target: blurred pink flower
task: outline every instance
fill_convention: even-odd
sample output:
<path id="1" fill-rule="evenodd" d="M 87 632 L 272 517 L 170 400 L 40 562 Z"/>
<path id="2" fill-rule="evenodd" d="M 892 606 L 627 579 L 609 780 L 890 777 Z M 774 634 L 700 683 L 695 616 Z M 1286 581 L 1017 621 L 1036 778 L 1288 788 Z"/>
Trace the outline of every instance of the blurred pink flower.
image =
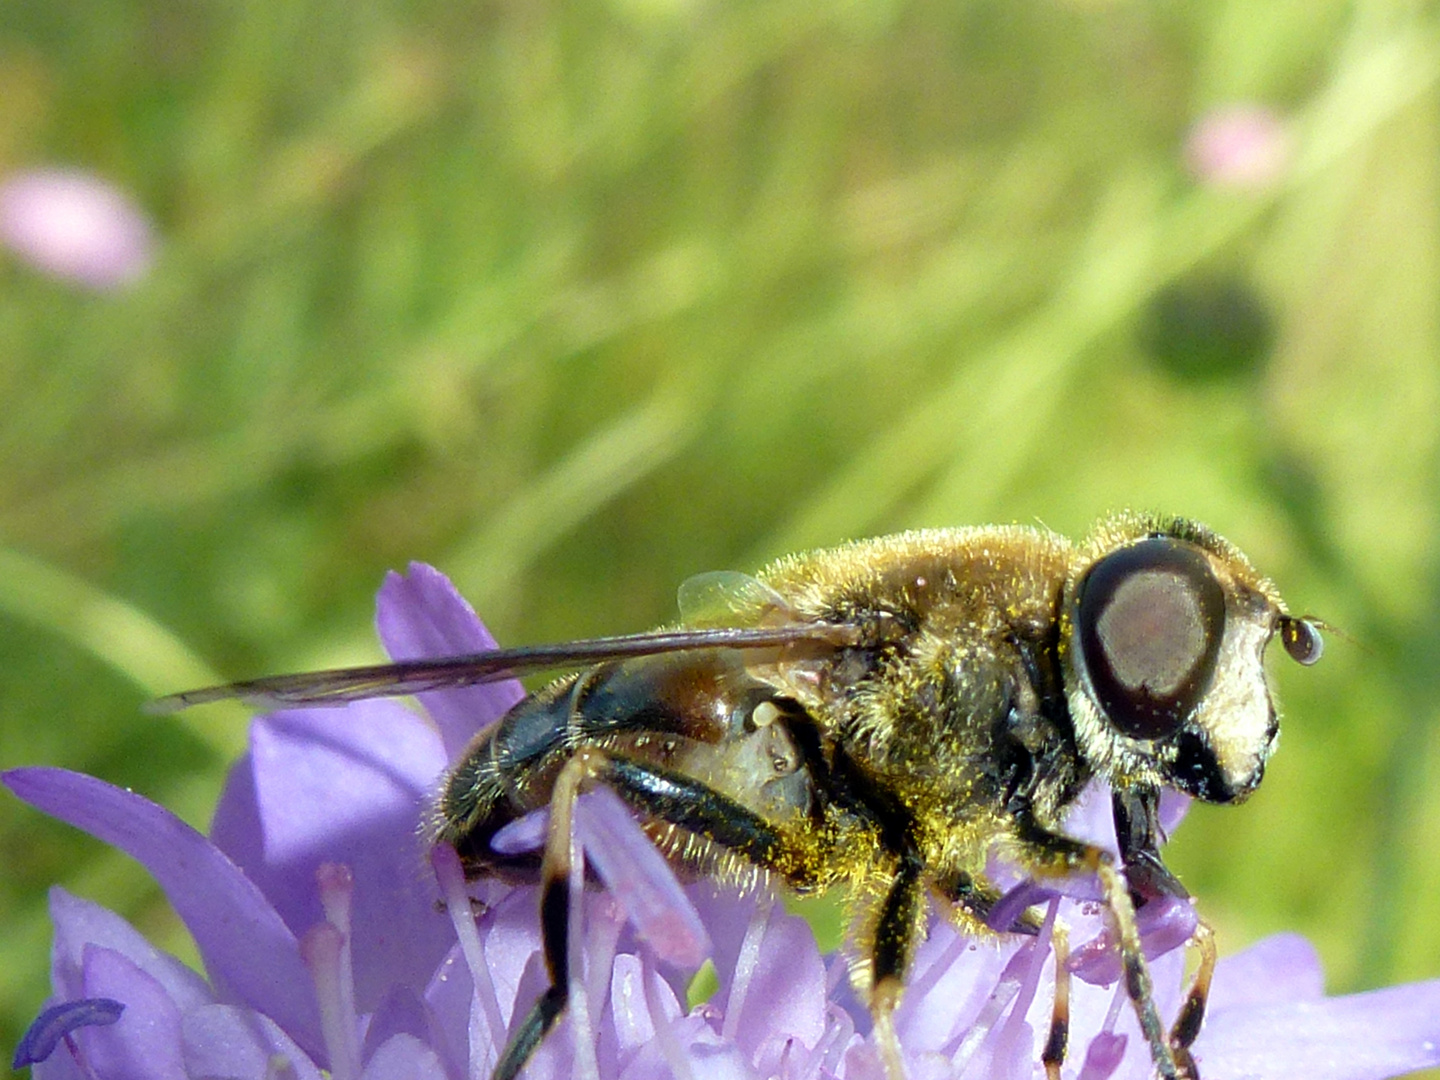
<path id="1" fill-rule="evenodd" d="M 74 170 L 40 169 L 18 172 L 0 181 L 0 241 L 23 259 L 53 277 L 100 291 L 131 284 L 145 273 L 153 260 L 154 236 L 150 222 L 134 202 L 110 183 L 90 174 Z"/>
<path id="2" fill-rule="evenodd" d="M 1194 125 L 1186 139 L 1185 158 L 1189 170 L 1200 181 L 1216 187 L 1259 189 L 1277 182 L 1288 166 L 1291 154 L 1291 140 L 1287 125 L 1273 110 L 1257 105 L 1234 105 L 1210 111 Z"/>

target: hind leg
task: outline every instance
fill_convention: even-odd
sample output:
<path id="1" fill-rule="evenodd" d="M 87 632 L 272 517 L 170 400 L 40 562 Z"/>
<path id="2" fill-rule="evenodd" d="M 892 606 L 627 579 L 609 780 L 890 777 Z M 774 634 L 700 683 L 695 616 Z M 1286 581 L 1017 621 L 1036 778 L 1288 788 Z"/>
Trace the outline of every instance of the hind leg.
<path id="1" fill-rule="evenodd" d="M 583 789 L 592 784 L 605 784 L 626 802 L 648 816 L 678 825 L 729 849 L 765 870 L 793 871 L 794 846 L 783 833 L 731 799 L 687 777 L 650 764 L 608 754 L 592 746 L 577 750 L 560 772 L 552 790 L 548 832 L 540 870 L 540 917 L 543 952 L 550 983 L 517 1029 L 493 1073 L 493 1080 L 513 1080 L 565 1011 L 570 995 L 570 930 L 574 803 Z"/>
<path id="2" fill-rule="evenodd" d="M 1169 1036 L 1169 1042 L 1183 1076 L 1188 1080 L 1199 1080 L 1199 1071 L 1190 1052 L 1190 1048 L 1201 1029 L 1217 957 L 1212 928 L 1201 919 L 1197 925 L 1192 941 L 1200 950 L 1200 961 L 1190 988 Z"/>
<path id="3" fill-rule="evenodd" d="M 905 976 L 919 939 L 924 902 L 924 893 L 920 880 L 922 865 L 916 855 L 901 855 L 895 874 L 877 913 L 869 955 L 869 1006 L 874 1022 L 874 1032 L 887 1080 L 904 1080 L 905 1072 L 898 1039 L 894 1029 L 893 1016 L 902 996 Z"/>

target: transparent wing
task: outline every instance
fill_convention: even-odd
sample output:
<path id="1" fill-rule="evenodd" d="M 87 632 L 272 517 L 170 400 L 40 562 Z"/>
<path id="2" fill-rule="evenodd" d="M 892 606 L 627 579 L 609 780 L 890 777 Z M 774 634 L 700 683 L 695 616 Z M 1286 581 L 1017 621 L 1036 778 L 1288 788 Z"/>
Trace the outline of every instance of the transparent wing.
<path id="1" fill-rule="evenodd" d="M 787 601 L 775 590 L 754 577 L 737 571 L 714 571 L 694 575 L 682 583 L 678 591 L 678 602 L 682 620 L 688 625 L 701 627 L 714 626 L 771 626 L 802 621 Z"/>
<path id="2" fill-rule="evenodd" d="M 266 677 L 168 695 L 149 704 L 148 711 L 162 714 L 221 700 L 237 699 L 260 708 L 335 705 L 368 698 L 397 696 L 481 684 L 540 670 L 576 667 L 607 661 L 689 650 L 724 648 L 758 649 L 806 642 L 835 647 L 858 644 L 857 629 L 843 624 L 812 623 L 765 627 L 685 629 L 601 638 L 550 645 L 521 647 L 458 656 Z"/>

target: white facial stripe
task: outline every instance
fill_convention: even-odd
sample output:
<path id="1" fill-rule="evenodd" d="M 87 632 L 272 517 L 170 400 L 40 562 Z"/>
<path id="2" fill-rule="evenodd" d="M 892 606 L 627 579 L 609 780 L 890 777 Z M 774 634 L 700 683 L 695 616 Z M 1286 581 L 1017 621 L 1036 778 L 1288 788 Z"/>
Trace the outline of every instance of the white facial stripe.
<path id="1" fill-rule="evenodd" d="M 1240 790 L 1252 786 L 1257 772 L 1265 763 L 1271 749 L 1272 708 L 1263 666 L 1263 650 L 1268 638 L 1268 628 L 1259 621 L 1232 617 L 1228 620 L 1225 638 L 1218 657 L 1211 690 L 1193 721 L 1208 734 L 1208 741 L 1224 779 L 1234 788 Z"/>

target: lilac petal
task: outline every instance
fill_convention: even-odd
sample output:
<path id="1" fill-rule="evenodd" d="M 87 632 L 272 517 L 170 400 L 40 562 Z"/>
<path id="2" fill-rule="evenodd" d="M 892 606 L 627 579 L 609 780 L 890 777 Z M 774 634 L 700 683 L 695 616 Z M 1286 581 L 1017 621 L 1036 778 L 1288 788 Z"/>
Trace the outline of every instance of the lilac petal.
<path id="1" fill-rule="evenodd" d="M 1324 976 L 1319 958 L 1313 946 L 1299 934 L 1276 934 L 1237 954 L 1219 960 L 1207 1010 L 1211 1016 L 1230 1009 L 1317 1000 L 1323 997 Z"/>
<path id="2" fill-rule="evenodd" d="M 362 1074 L 362 1080 L 447 1080 L 446 1074 L 436 1053 L 423 1042 L 411 1035 L 402 1033 L 393 1036 L 382 1045 L 366 1065 Z"/>
<path id="3" fill-rule="evenodd" d="M 1226 1080 L 1257 1076 L 1302 1076 L 1310 1080 L 1376 1080 L 1440 1065 L 1440 979 L 1335 998 L 1263 1007 L 1230 1009 L 1208 1017 L 1194 1050 L 1206 1080 Z"/>
<path id="4" fill-rule="evenodd" d="M 90 777 L 56 768 L 32 767 L 7 771 L 0 778 L 20 799 L 130 854 L 150 870 L 193 937 L 212 979 L 249 1004 L 272 1017 L 314 1057 L 322 1045 L 318 1010 L 295 938 L 258 889 L 219 849 L 169 812 L 139 796 Z"/>
<path id="5" fill-rule="evenodd" d="M 645 996 L 643 965 L 638 957 L 632 954 L 622 954 L 616 957 L 611 974 L 610 1001 L 614 1033 L 622 1056 L 634 1052 L 655 1038 L 655 1024 Z M 668 1022 L 680 1014 L 673 995 L 667 994 L 669 1004 L 674 1006 L 673 1010 L 667 1007 L 663 1019 Z"/>
<path id="6" fill-rule="evenodd" d="M 1115 854 L 1118 850 L 1114 827 L 1112 792 L 1108 785 L 1100 781 L 1093 781 L 1082 792 L 1080 796 L 1067 812 L 1063 830 L 1068 836 L 1095 844 Z M 1178 828 L 1192 801 L 1190 797 L 1175 789 L 1165 788 L 1159 793 L 1158 814 L 1162 842 Z"/>
<path id="7" fill-rule="evenodd" d="M 707 905 L 722 918 L 705 920 L 714 932 L 714 962 L 721 989 L 717 999 L 725 1002 L 724 1032 L 731 1033 L 751 1061 L 770 1039 L 796 1038 L 807 1047 L 814 1047 L 826 1028 L 826 972 L 810 926 L 800 917 L 787 914 L 768 899 L 749 898 Z M 770 907 L 767 916 L 763 907 L 757 908 L 757 902 Z"/>
<path id="8" fill-rule="evenodd" d="M 498 854 L 513 855 L 537 850 L 544 846 L 548 830 L 549 816 L 548 807 L 543 807 L 507 824 L 495 833 L 490 842 L 490 849 Z"/>
<path id="9" fill-rule="evenodd" d="M 435 844 L 430 851 L 430 862 L 446 913 L 456 934 L 458 951 L 470 980 L 468 1008 L 461 1010 L 460 1018 L 468 1017 L 471 1044 L 493 1046 L 500 1041 L 505 1027 L 482 937 L 481 922 L 486 912 L 477 917 L 458 854 L 449 844 Z M 458 1031 L 465 1025 L 457 1024 L 451 1029 Z"/>
<path id="10" fill-rule="evenodd" d="M 0 242 L 49 275 L 100 290 L 126 285 L 143 275 L 152 261 L 154 241 L 149 222 L 136 205 L 112 185 L 92 175 L 73 170 L 45 169 L 17 174 L 0 183 Z"/>
<path id="11" fill-rule="evenodd" d="M 431 1042 L 443 1060 L 451 1064 L 450 1073 L 457 1077 L 485 1071 L 498 1057 L 498 1049 L 491 1053 L 499 1040 L 491 1037 L 483 1012 L 473 992 L 473 984 L 466 961 L 458 946 L 439 965 L 424 993 L 424 1003 L 437 1028 Z"/>
<path id="12" fill-rule="evenodd" d="M 804 1075 L 793 1071 L 786 1073 L 766 1073 L 756 1069 L 736 1044 L 719 1036 L 701 1014 L 693 1012 L 687 1016 L 678 1017 L 668 1025 L 669 1049 L 657 1039 L 649 1041 L 631 1054 L 622 1070 L 616 1070 L 622 1080 L 671 1080 L 686 1073 L 695 1080 L 753 1080 L 765 1076 L 792 1078 Z"/>
<path id="13" fill-rule="evenodd" d="M 371 1063 L 384 1044 L 400 1034 L 408 1036 L 431 1048 L 445 1067 L 445 1074 L 456 1077 L 465 1075 L 464 1059 L 455 1057 L 435 1016 L 422 998 L 409 987 L 395 986 L 385 998 L 371 1017 L 365 1032 L 362 1059 Z"/>
<path id="14" fill-rule="evenodd" d="M 1067 836 L 1102 847 L 1113 854 L 1117 852 L 1113 813 L 1112 794 L 1108 785 L 1100 781 L 1093 781 L 1084 788 L 1079 796 L 1066 812 L 1062 831 Z"/>
<path id="15" fill-rule="evenodd" d="M 1166 897 L 1149 902 L 1137 912 L 1137 924 L 1141 937 L 1142 950 L 1148 959 L 1154 959 L 1184 945 L 1190 941 L 1198 921 L 1192 903 L 1173 897 Z M 1108 928 L 1074 950 L 1067 965 L 1074 975 L 1093 985 L 1106 986 L 1114 984 L 1120 977 L 1120 959 L 1113 932 Z"/>
<path id="16" fill-rule="evenodd" d="M 517 1007 L 517 995 L 526 978 L 531 962 L 540 956 L 541 940 L 538 922 L 539 899 L 537 889 L 524 888 L 515 890 L 497 903 L 485 916 L 484 939 L 485 958 L 490 969 L 500 1010 L 510 1016 L 509 1022 L 512 1029 L 518 1021 L 516 1014 L 528 1008 L 532 999 L 525 997 Z"/>
<path id="17" fill-rule="evenodd" d="M 1158 815 L 1162 844 L 1178 828 L 1186 815 L 1193 800 L 1189 795 L 1172 788 L 1162 788 L 1158 805 Z"/>
<path id="18" fill-rule="evenodd" d="M 534 889 L 516 889 L 503 896 L 477 920 L 483 943 L 484 955 L 501 1013 L 509 1018 L 509 1028 L 513 1031 L 524 1011 L 544 987 L 545 980 L 537 918 L 538 898 Z M 457 944 L 437 968 L 423 996 L 444 1031 L 468 1037 L 470 1061 L 483 1063 L 487 1054 L 498 1058 L 497 1042 L 503 1044 L 509 1032 L 501 1032 L 499 1038 L 493 1038 L 476 996 L 467 964 Z M 537 984 L 520 1002 L 520 1009 L 516 1010 L 517 992 L 527 985 L 527 975 L 532 967 Z"/>
<path id="19" fill-rule="evenodd" d="M 954 1033 L 973 1024 L 1011 957 L 1021 946 L 1021 938 L 1001 938 L 998 947 L 992 942 L 979 943 L 947 923 L 937 922 L 919 949 L 913 966 L 911 983 L 896 1015 L 896 1030 L 906 1048 L 936 1052 L 950 1042 Z M 862 1023 L 868 1022 L 868 1015 L 858 1016 Z M 848 979 L 840 989 L 849 992 Z"/>
<path id="20" fill-rule="evenodd" d="M 1125 1035 L 1102 1031 L 1092 1039 L 1086 1051 L 1078 1080 L 1106 1080 L 1113 1075 L 1123 1061 L 1129 1040 Z"/>
<path id="21" fill-rule="evenodd" d="M 251 752 L 233 769 L 212 824 L 213 839 L 259 886 L 297 936 L 324 917 L 314 874 L 321 863 L 342 862 L 353 872 L 353 961 L 357 1003 L 361 1012 L 371 1012 L 392 982 L 422 988 L 454 939 L 447 919 L 435 910 L 436 892 L 420 871 L 422 853 L 417 831 L 436 780 L 446 764 L 438 737 L 420 716 L 392 701 L 365 701 L 334 709 L 281 712 L 257 719 L 251 727 Z"/>
<path id="22" fill-rule="evenodd" d="M 95 1074 L 113 1080 L 187 1080 L 181 1051 L 180 1012 L 161 985 L 119 952 L 95 946 L 86 951 L 85 974 L 86 989 L 93 995 L 125 1002 L 125 1011 L 113 1026 L 87 1029 L 77 1037 Z"/>
<path id="23" fill-rule="evenodd" d="M 987 917 L 986 923 L 991 929 L 1001 933 L 1008 933 L 1029 907 L 1045 902 L 1057 894 L 1054 890 L 1028 879 L 1008 891 L 996 904 Z"/>
<path id="24" fill-rule="evenodd" d="M 861 1036 L 856 1033 L 853 1020 L 848 1011 L 832 1005 L 827 1010 L 826 1027 L 808 1062 L 795 1072 L 802 1076 L 837 1075 L 848 1051 L 862 1041 Z"/>
<path id="25" fill-rule="evenodd" d="M 193 1077 L 234 1077 L 246 1080 L 267 1080 L 278 1075 L 298 1080 L 322 1080 L 322 1073 L 295 1043 L 268 1017 L 241 1006 L 210 1005 L 183 1013 L 181 1024 L 181 1038 L 187 1074 Z M 276 1067 L 283 1064 L 284 1071 Z"/>
<path id="26" fill-rule="evenodd" d="M 12 1061 L 12 1068 L 16 1070 L 48 1059 L 63 1038 L 83 1027 L 111 1025 L 119 1019 L 125 1008 L 124 1003 L 108 998 L 84 998 L 62 1002 L 44 1009 L 25 1032 L 16 1048 Z"/>
<path id="27" fill-rule="evenodd" d="M 494 650 L 498 645 L 473 610 L 444 575 L 425 563 L 411 562 L 408 575 L 388 574 L 377 598 L 376 628 L 387 653 L 396 661 L 452 656 Z M 477 732 L 502 716 L 526 694 L 518 680 L 509 680 L 418 695 L 420 701 L 439 727 L 448 761 L 456 762 Z"/>
<path id="28" fill-rule="evenodd" d="M 700 1015 L 693 1013 L 668 1022 L 669 1049 L 655 1038 L 636 1047 L 626 1056 L 623 1068 L 617 1065 L 615 1074 L 623 1080 L 672 1080 L 687 1073 L 695 1080 L 711 1080 L 716 1073 L 711 1071 L 729 1066 L 733 1072 L 724 1075 L 737 1075 L 747 1080 L 766 1074 L 747 1068 L 733 1044 L 727 1047 Z M 804 1075 L 792 1071 L 789 1076 Z"/>
<path id="29" fill-rule="evenodd" d="M 710 952 L 709 938 L 697 912 L 675 879 L 674 874 L 648 836 L 640 829 L 626 805 L 608 788 L 600 787 L 579 797 L 575 818 L 577 834 L 597 872 L 641 936 L 664 960 L 685 968 L 696 968 Z"/>
<path id="30" fill-rule="evenodd" d="M 123 918 L 100 905 L 73 895 L 57 885 L 50 890 L 49 905 L 54 931 L 52 950 L 52 983 L 59 993 L 79 996 L 83 991 L 83 967 L 86 947 L 99 946 L 111 949 L 124 955 L 159 983 L 182 1010 L 206 1005 L 214 1000 L 213 991 L 201 976 L 173 957 L 155 948 Z"/>

